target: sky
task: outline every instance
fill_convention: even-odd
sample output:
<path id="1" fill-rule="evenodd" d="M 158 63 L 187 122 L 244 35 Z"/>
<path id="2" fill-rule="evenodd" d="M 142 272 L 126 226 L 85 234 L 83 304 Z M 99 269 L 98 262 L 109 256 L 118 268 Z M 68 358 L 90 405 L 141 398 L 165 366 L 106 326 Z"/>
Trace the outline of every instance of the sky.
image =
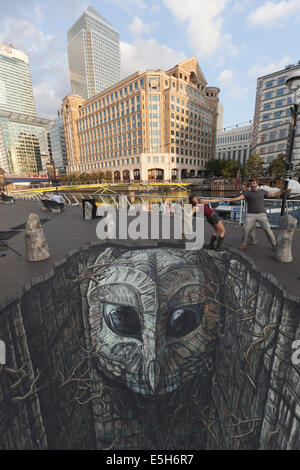
<path id="1" fill-rule="evenodd" d="M 300 60 L 299 38 L 300 18 L 300 0 L 113 0 L 0 0 L 0 41 L 13 45 L 29 55 L 37 116 L 52 119 L 56 117 L 62 98 L 71 92 L 68 69 L 67 48 L 67 31 L 85 10 L 91 5 L 119 31 L 121 55 L 121 74 L 123 78 L 137 71 L 161 68 L 166 70 L 187 58 L 195 55 L 210 87 L 217 86 L 221 89 L 220 100 L 224 107 L 224 128 L 253 120 L 257 77 L 279 70 Z"/>

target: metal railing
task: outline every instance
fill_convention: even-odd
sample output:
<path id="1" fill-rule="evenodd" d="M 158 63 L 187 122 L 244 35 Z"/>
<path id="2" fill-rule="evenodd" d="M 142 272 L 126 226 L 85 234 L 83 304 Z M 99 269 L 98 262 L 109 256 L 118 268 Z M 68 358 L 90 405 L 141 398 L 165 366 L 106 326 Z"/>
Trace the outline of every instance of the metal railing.
<path id="1" fill-rule="evenodd" d="M 282 199 L 265 199 L 266 213 L 271 226 L 275 228 L 279 226 L 279 222 L 281 214 L 281 209 Z M 286 201 L 287 213 L 292 216 L 297 220 L 297 226 L 300 227 L 300 199 L 291 199 Z M 242 225 L 245 221 L 247 210 L 247 205 L 245 201 L 241 201 L 239 219 L 239 224 Z"/>
<path id="2" fill-rule="evenodd" d="M 138 193 L 133 196 L 129 195 L 89 193 L 59 193 L 63 198 L 66 205 L 77 206 L 81 204 L 83 199 L 94 199 L 97 205 L 110 205 L 116 208 L 128 208 L 149 211 L 151 204 L 159 205 L 161 212 L 167 212 L 173 204 L 181 204 L 188 203 L 188 197 L 184 197 L 176 195 L 169 195 L 147 194 L 139 195 Z M 279 223 L 281 208 L 281 199 L 265 199 L 266 211 L 269 220 L 272 227 L 277 227 Z M 230 219 L 236 222 L 240 225 L 244 224 L 247 209 L 245 200 L 241 200 L 240 203 L 233 206 L 224 206 L 224 210 L 230 215 Z M 287 213 L 297 219 L 297 224 L 300 228 L 300 199 L 287 200 Z M 39 201 L 43 198 L 41 193 L 23 193 L 14 195 L 15 199 L 35 200 Z M 209 202 L 210 197 L 201 197 Z M 217 212 L 222 212 L 221 206 L 219 206 Z"/>

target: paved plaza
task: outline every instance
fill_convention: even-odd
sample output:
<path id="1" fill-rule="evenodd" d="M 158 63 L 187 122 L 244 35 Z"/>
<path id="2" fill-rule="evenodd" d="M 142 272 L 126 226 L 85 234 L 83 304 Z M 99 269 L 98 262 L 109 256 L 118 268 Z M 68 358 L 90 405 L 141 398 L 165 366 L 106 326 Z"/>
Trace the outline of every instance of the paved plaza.
<path id="1" fill-rule="evenodd" d="M 96 237 L 96 225 L 100 219 L 95 219 L 88 221 L 82 219 L 82 206 L 66 206 L 64 214 L 53 214 L 43 212 L 38 201 L 23 201 L 19 200 L 13 205 L 0 205 L 0 231 L 6 231 L 19 226 L 19 233 L 8 241 L 10 247 L 21 253 L 22 257 L 11 251 L 0 251 L 0 255 L 6 253 L 6 257 L 0 257 L 0 299 L 2 300 L 13 295 L 32 280 L 33 278 L 50 272 L 54 264 L 66 257 L 73 250 L 78 249 L 85 244 L 91 242 L 104 243 Z M 300 297 L 300 230 L 296 231 L 293 243 L 293 262 L 285 264 L 277 262 L 264 233 L 258 228 L 257 233 L 259 244 L 248 246 L 244 253 L 266 272 L 272 274 L 287 290 L 291 294 Z M 51 258 L 45 261 L 34 263 L 28 262 L 26 258 L 24 223 L 25 224 L 30 213 L 35 213 L 39 215 L 40 219 L 44 219 L 43 227 L 51 254 Z M 225 224 L 227 232 L 224 245 L 226 250 L 230 247 L 238 248 L 242 233 L 242 228 L 229 222 Z M 153 241 L 139 240 L 130 242 L 131 246 L 159 246 L 159 242 Z M 211 227 L 205 222 L 205 244 L 209 241 L 211 234 Z M 184 247 L 184 241 L 177 241 L 175 246 Z"/>

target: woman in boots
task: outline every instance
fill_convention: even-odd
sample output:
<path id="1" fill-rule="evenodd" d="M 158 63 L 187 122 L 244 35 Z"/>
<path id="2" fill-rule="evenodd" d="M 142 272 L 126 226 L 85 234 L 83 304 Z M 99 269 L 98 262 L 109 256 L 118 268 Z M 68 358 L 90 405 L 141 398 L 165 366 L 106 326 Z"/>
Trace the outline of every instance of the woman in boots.
<path id="1" fill-rule="evenodd" d="M 197 205 L 202 204 L 204 205 L 204 215 L 209 224 L 213 227 L 214 231 L 211 238 L 208 248 L 211 250 L 222 251 L 222 245 L 225 235 L 226 231 L 224 226 L 222 222 L 218 217 L 214 211 L 209 205 L 211 203 L 216 203 L 223 202 L 225 199 L 213 199 L 207 200 L 199 198 L 196 196 L 191 195 L 189 198 L 189 202 L 193 207 L 194 216 L 196 215 Z M 217 243 L 215 247 L 216 241 Z"/>

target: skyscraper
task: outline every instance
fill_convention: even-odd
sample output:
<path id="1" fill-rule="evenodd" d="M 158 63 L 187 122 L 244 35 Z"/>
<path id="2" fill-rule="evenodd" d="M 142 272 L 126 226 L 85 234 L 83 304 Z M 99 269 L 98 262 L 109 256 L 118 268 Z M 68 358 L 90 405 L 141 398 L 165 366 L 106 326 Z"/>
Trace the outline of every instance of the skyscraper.
<path id="1" fill-rule="evenodd" d="M 64 126 L 62 117 L 60 117 L 54 121 L 51 121 L 47 128 L 48 128 L 51 147 L 52 156 L 55 166 L 59 173 L 65 173 L 67 164 L 67 158 L 66 145 L 64 131 Z"/>
<path id="2" fill-rule="evenodd" d="M 46 165 L 49 154 L 49 147 L 47 137 L 47 127 L 51 121 L 30 115 L 4 111 L 0 110 L 0 167 L 10 174 L 25 175 L 35 175 L 46 171 Z"/>
<path id="3" fill-rule="evenodd" d="M 72 93 L 77 94 L 87 99 L 113 85 L 120 80 L 120 58 L 119 35 L 117 30 L 103 17 L 90 6 L 80 17 L 68 32 L 68 54 L 70 78 L 71 82 Z"/>
<path id="4" fill-rule="evenodd" d="M 35 108 L 32 85 L 29 62 L 27 54 L 14 48 L 10 45 L 0 43 L 0 110 L 20 113 L 32 116 L 36 116 Z"/>
<path id="5" fill-rule="evenodd" d="M 257 84 L 256 99 L 251 150 L 251 154 L 259 154 L 264 160 L 265 164 L 269 164 L 280 154 L 285 154 L 286 151 L 291 111 L 290 111 L 293 101 L 293 93 L 289 90 L 285 84 L 286 80 L 291 73 L 296 72 L 300 70 L 300 60 L 297 64 L 288 66 L 283 69 L 267 75 L 257 78 Z M 300 116 L 298 120 L 294 145 L 293 158 L 295 165 L 300 163 Z"/>

